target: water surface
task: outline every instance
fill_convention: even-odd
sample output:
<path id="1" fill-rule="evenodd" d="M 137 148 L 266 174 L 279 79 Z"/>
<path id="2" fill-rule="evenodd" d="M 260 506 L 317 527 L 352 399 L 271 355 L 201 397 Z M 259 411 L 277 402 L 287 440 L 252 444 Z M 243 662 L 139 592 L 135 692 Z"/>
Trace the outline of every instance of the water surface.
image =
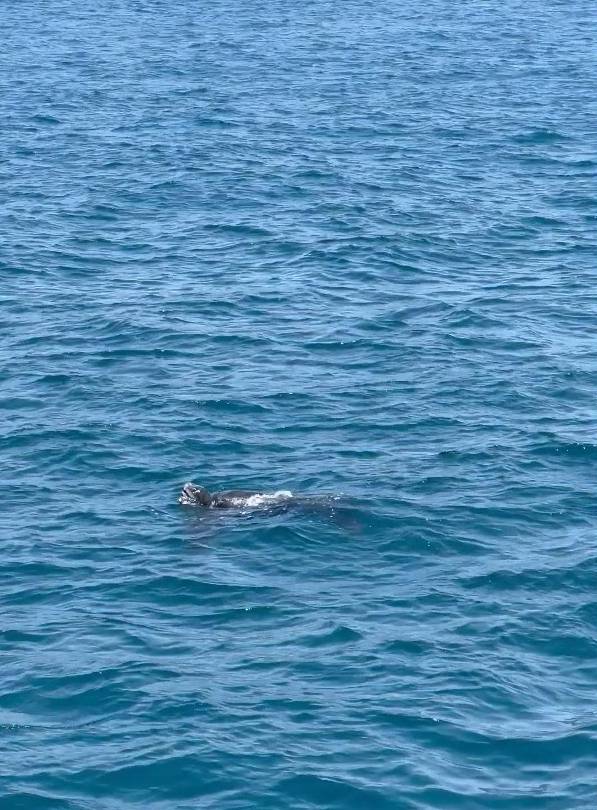
<path id="1" fill-rule="evenodd" d="M 0 90 L 1 495 L 0 530 L 0 808 L 4 810 L 379 809 L 584 810 L 597 796 L 596 619 L 596 201 L 595 6 L 588 2 L 311 2 L 8 2 L 3 3 Z M 175 500 L 187 479 L 215 488 L 283 490 L 324 498 L 325 508 L 221 513 L 184 509 Z"/>

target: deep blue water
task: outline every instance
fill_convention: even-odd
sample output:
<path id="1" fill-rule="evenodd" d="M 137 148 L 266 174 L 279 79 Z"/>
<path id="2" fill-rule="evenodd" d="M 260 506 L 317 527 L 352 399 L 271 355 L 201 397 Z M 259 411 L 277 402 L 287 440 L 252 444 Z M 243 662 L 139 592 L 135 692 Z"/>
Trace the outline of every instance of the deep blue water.
<path id="1" fill-rule="evenodd" d="M 447 2 L 147 2 L 5 0 L 0 11 L 1 506 L 0 511 L 0 810 L 383 809 L 585 810 L 597 801 L 597 475 L 597 237 L 597 115 L 594 2 Z M 285 489 L 321 499 L 310 507 L 212 512 L 178 506 L 179 487 L 189 478 L 210 487 Z"/>

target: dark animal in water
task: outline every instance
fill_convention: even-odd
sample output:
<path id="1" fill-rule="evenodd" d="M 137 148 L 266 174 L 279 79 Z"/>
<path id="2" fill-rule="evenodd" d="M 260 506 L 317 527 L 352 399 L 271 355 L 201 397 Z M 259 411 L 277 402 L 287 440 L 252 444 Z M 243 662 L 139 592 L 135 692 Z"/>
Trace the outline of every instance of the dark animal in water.
<path id="1" fill-rule="evenodd" d="M 178 500 L 183 505 L 203 506 L 209 508 L 230 508 L 246 506 L 255 506 L 289 499 L 293 494 L 288 491 L 280 491 L 273 493 L 267 493 L 243 490 L 233 490 L 211 493 L 205 488 L 189 482 L 185 484 Z"/>

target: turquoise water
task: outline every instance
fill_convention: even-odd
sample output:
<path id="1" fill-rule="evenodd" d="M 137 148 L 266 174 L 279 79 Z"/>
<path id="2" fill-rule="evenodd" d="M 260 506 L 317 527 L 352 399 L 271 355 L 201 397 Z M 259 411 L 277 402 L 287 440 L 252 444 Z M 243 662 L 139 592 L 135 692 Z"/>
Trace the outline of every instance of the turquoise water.
<path id="1" fill-rule="evenodd" d="M 595 4 L 588 2 L 309 2 L 10 2 L 2 6 L 0 77 L 1 468 L 0 553 L 0 809 L 5 810 L 345 809 L 584 810 L 597 798 L 596 397 L 596 189 Z M 187 479 L 215 488 L 289 489 L 317 500 L 294 508 L 206 512 L 176 504 Z"/>

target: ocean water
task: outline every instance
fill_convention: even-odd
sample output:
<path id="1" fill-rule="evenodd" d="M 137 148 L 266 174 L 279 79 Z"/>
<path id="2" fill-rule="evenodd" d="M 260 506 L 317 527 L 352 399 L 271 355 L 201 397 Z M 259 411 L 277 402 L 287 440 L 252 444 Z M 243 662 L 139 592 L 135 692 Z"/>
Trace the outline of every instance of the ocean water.
<path id="1" fill-rule="evenodd" d="M 428 810 L 585 810 L 597 801 L 597 380 L 595 3 L 586 1 L 328 2 L 6 0 L 1 8 L 0 89 L 0 394 L 0 810 L 286 810 Z M 306 500 L 226 511 L 184 508 L 176 500 L 187 479 L 214 489 L 290 490 Z"/>

